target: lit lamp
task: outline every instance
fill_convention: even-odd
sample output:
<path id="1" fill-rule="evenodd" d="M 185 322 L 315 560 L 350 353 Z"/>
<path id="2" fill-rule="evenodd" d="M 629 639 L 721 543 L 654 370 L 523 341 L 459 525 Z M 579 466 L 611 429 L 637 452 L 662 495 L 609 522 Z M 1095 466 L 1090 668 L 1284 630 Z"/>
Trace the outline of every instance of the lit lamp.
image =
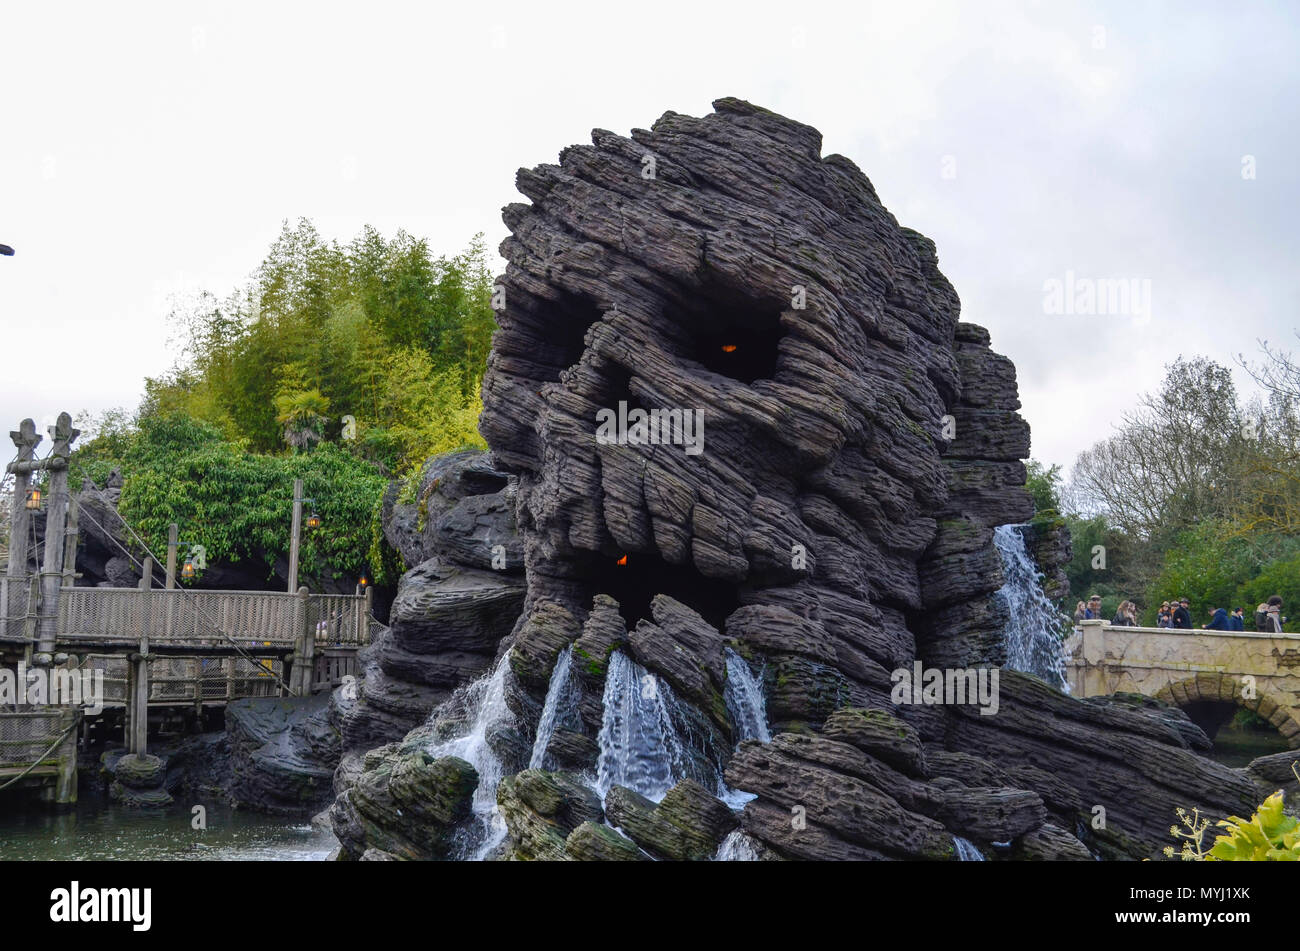
<path id="1" fill-rule="evenodd" d="M 363 588 L 369 585 L 368 577 L 362 576 L 360 580 L 360 584 Z"/>
<path id="2" fill-rule="evenodd" d="M 321 518 L 314 510 L 306 520 L 306 524 L 309 529 L 315 529 L 320 528 Z"/>
<path id="3" fill-rule="evenodd" d="M 179 542 L 177 546 L 185 550 L 185 556 L 181 566 L 180 577 L 185 580 L 192 580 L 197 577 L 197 572 L 206 567 L 206 556 L 202 546 L 186 542 Z"/>
<path id="4" fill-rule="evenodd" d="M 28 490 L 25 502 L 25 508 L 29 510 L 37 510 L 41 507 L 42 497 L 42 493 L 41 488 L 33 487 Z"/>

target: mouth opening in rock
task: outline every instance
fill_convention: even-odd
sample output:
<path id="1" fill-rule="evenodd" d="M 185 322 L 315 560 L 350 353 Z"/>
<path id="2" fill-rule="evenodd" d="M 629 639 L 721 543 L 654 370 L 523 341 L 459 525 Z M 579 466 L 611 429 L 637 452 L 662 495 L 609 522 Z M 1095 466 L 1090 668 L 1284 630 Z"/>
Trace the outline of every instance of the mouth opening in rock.
<path id="1" fill-rule="evenodd" d="M 752 297 L 742 291 L 712 287 L 694 296 L 677 312 L 670 315 L 686 333 L 689 348 L 684 355 L 715 373 L 748 384 L 775 377 L 780 343 L 783 332 L 780 320 L 782 305 Z"/>
<path id="2" fill-rule="evenodd" d="M 657 594 L 664 594 L 690 607 L 721 631 L 724 620 L 740 606 L 736 585 L 727 582 L 703 577 L 691 566 L 669 564 L 656 554 L 637 552 L 622 555 L 597 555 L 584 559 L 582 576 L 590 586 L 590 595 L 605 594 L 618 601 L 621 613 L 630 631 L 640 619 L 653 620 L 649 604 Z"/>

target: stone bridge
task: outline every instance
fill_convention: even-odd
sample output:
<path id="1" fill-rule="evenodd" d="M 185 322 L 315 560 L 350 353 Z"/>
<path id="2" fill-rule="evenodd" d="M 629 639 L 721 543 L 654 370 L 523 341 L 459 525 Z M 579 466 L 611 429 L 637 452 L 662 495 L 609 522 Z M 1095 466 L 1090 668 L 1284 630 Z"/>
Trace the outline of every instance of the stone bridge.
<path id="1" fill-rule="evenodd" d="M 1300 748 L 1300 635 L 1114 626 L 1098 620 L 1085 622 L 1067 641 L 1067 674 L 1072 693 L 1080 698 L 1128 691 L 1154 697 L 1181 707 L 1212 736 L 1235 707 L 1247 708 L 1274 725 L 1292 748 Z"/>

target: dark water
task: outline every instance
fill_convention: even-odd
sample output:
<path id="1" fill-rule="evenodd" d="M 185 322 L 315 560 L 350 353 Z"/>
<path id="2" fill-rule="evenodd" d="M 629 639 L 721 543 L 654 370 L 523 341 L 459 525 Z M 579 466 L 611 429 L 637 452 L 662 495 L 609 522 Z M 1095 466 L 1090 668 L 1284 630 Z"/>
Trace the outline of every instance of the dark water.
<path id="1" fill-rule="evenodd" d="M 1289 744 L 1274 730 L 1255 730 L 1232 721 L 1219 728 L 1213 739 L 1214 748 L 1210 753 L 1211 758 L 1231 767 L 1244 767 L 1257 757 L 1290 750 Z"/>
<path id="2" fill-rule="evenodd" d="M 130 810 L 99 798 L 82 798 L 72 811 L 54 812 L 33 802 L 11 797 L 0 797 L 0 860 L 165 860 L 198 861 L 259 860 L 298 861 L 324 860 L 337 844 L 331 834 L 315 830 L 305 821 L 288 820 L 206 803 L 206 830 L 193 830 L 190 802 L 155 811 Z"/>

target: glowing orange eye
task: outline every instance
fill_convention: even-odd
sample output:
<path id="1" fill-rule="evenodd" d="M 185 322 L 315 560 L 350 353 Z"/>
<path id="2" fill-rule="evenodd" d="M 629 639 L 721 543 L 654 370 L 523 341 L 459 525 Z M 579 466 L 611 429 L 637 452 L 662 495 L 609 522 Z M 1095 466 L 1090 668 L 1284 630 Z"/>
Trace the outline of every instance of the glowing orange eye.
<path id="1" fill-rule="evenodd" d="M 624 555 L 617 560 L 616 564 L 621 565 L 626 565 L 628 561 L 627 555 Z"/>
<path id="2" fill-rule="evenodd" d="M 721 348 L 723 352 L 728 353 L 733 352 L 737 350 L 737 345 L 733 344 L 724 344 Z"/>

